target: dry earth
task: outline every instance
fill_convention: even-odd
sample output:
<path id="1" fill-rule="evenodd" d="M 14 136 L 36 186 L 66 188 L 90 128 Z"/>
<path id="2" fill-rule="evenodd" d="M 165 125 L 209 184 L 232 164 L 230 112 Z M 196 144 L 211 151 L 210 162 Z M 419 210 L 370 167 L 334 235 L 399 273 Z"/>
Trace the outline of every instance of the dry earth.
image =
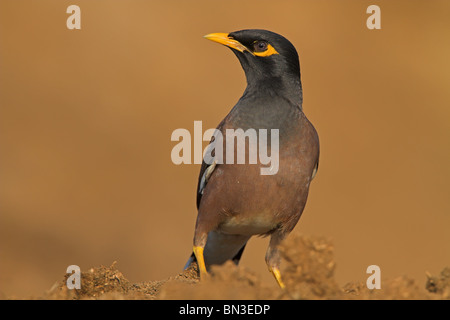
<path id="1" fill-rule="evenodd" d="M 354 299 L 450 299 L 450 267 L 444 268 L 438 276 L 426 275 L 423 283 L 417 283 L 412 279 L 406 276 L 383 280 L 381 289 L 369 290 L 364 283 L 349 283 L 340 288 L 334 278 L 334 273 L 336 266 L 333 255 L 334 248 L 331 242 L 325 238 L 294 235 L 282 243 L 282 272 L 286 285 L 286 290 L 264 284 L 260 280 L 252 271 L 241 267 L 237 267 L 231 262 L 211 270 L 210 277 L 199 282 L 197 267 L 193 266 L 178 275 L 166 279 L 133 284 L 119 271 L 115 262 L 109 267 L 100 266 L 81 273 L 82 288 L 78 290 L 68 290 L 66 284 L 68 274 L 59 281 L 38 299 L 195 299 Z"/>

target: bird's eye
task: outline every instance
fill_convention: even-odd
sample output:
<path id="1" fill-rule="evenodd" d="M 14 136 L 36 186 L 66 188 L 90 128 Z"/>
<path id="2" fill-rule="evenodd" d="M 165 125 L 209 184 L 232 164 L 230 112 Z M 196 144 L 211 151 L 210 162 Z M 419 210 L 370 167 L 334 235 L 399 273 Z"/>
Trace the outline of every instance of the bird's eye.
<path id="1" fill-rule="evenodd" d="M 255 41 L 253 45 L 255 53 L 256 52 L 262 52 L 266 51 L 268 47 L 268 43 L 265 41 Z"/>

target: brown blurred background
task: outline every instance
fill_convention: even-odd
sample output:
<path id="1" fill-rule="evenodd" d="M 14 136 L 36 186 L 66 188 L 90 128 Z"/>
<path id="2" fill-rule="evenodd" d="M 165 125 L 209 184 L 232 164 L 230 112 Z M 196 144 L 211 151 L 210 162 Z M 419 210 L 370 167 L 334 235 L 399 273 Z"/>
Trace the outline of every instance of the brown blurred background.
<path id="1" fill-rule="evenodd" d="M 0 296 L 28 297 L 41 294 L 64 276 L 67 265 L 76 264 L 83 270 L 117 260 L 119 268 L 131 282 L 162 279 L 180 272 L 190 253 L 196 215 L 195 194 L 199 165 L 173 165 L 169 154 L 176 143 L 170 140 L 171 132 L 179 127 L 193 131 L 193 120 L 203 120 L 203 129 L 215 127 L 237 101 L 245 88 L 245 78 L 238 61 L 228 49 L 203 39 L 203 35 L 212 32 L 228 32 L 246 28 L 264 28 L 280 33 L 290 39 L 299 51 L 304 92 L 304 111 L 317 128 L 321 141 L 321 162 L 306 209 L 295 232 L 325 236 L 334 240 L 337 265 L 336 276 L 341 285 L 351 281 L 365 281 L 367 265 L 380 265 L 383 279 L 406 274 L 424 284 L 426 271 L 436 273 L 450 263 L 450 62 L 450 1 L 206 1 L 82 0 L 72 1 L 50 0 L 33 1 L 0 0 Z M 273 281 L 263 262 L 268 239 L 255 238 L 251 240 L 241 263 L 261 275 L 264 281 Z M 381 30 L 368 30 L 366 9 L 371 3 L 381 6 Z M 73 3 L 81 7 L 81 30 L 68 30 L 66 8 Z"/>

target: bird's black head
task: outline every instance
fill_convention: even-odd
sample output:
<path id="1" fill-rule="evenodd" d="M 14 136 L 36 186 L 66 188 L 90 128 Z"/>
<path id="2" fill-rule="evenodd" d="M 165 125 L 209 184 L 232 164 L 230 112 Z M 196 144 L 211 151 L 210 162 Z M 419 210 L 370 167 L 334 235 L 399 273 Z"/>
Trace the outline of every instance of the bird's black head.
<path id="1" fill-rule="evenodd" d="M 228 33 L 214 33 L 206 35 L 205 38 L 225 45 L 232 49 L 240 61 L 246 75 L 247 81 L 249 87 L 274 86 L 281 86 L 291 92 L 295 91 L 295 95 L 299 96 L 301 105 L 301 92 L 300 71 L 299 58 L 296 49 L 287 39 L 280 35 L 270 31 L 257 29 L 248 29 Z"/>

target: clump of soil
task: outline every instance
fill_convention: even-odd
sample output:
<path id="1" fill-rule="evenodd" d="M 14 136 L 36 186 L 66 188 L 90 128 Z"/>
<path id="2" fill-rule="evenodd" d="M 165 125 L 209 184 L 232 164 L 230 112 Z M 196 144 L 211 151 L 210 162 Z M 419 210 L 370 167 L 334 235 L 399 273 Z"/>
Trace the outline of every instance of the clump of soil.
<path id="1" fill-rule="evenodd" d="M 445 267 L 441 272 L 439 276 L 433 276 L 428 274 L 427 277 L 426 289 L 430 292 L 435 293 L 442 296 L 443 299 L 450 299 L 450 267 Z"/>
<path id="2" fill-rule="evenodd" d="M 65 275 L 64 279 L 54 285 L 45 295 L 46 298 L 53 299 L 82 299 L 119 298 L 127 296 L 131 286 L 129 282 L 124 276 L 116 267 L 116 261 L 109 267 L 100 266 L 81 273 L 81 288 L 69 290 L 67 287 L 67 281 L 70 276 L 70 273 Z"/>
<path id="3" fill-rule="evenodd" d="M 216 266 L 211 268 L 210 273 L 206 278 L 201 281 L 194 283 L 190 283 L 182 282 L 177 279 L 167 281 L 158 295 L 158 299 L 225 299 L 229 300 L 242 299 L 275 299 L 284 292 L 276 286 L 267 286 L 262 284 L 260 280 L 256 275 L 246 268 L 238 267 L 230 261 L 221 266 Z"/>
<path id="4" fill-rule="evenodd" d="M 319 237 L 296 237 L 289 238 L 281 245 L 280 249 L 283 260 L 284 270 L 282 274 L 286 286 L 286 290 L 293 299 L 336 299 L 342 297 L 342 291 L 337 284 L 334 278 L 335 265 L 333 254 L 334 248 L 329 240 Z"/>
<path id="5" fill-rule="evenodd" d="M 435 295 L 433 295 L 424 288 L 424 286 L 420 286 L 412 279 L 406 276 L 400 276 L 393 279 L 388 279 L 382 282 L 381 289 L 377 290 L 377 289 L 372 290 L 368 289 L 365 283 L 350 283 L 344 286 L 344 292 L 347 294 L 345 299 L 384 300 L 419 300 L 438 299 L 442 299 L 442 297 Z"/>
<path id="6" fill-rule="evenodd" d="M 65 275 L 64 279 L 54 284 L 53 287 L 44 294 L 44 299 L 73 299 L 77 300 L 82 299 L 125 299 L 129 300 L 134 299 L 155 299 L 159 293 L 164 284 L 173 282 L 181 284 L 193 284 L 199 281 L 197 266 L 194 265 L 182 273 L 168 279 L 131 284 L 116 267 L 116 261 L 109 267 L 102 266 L 93 268 L 86 272 L 81 272 L 81 288 L 69 290 L 67 287 L 67 280 L 70 275 Z"/>
<path id="7" fill-rule="evenodd" d="M 335 265 L 333 253 L 334 249 L 330 241 L 321 237 L 309 237 L 292 234 L 280 247 L 282 258 L 282 278 L 286 285 L 286 290 L 280 289 L 276 284 L 270 285 L 263 284 L 259 278 L 249 269 L 236 266 L 231 262 L 218 266 L 212 267 L 208 277 L 200 281 L 196 264 L 179 274 L 167 279 L 131 284 L 117 268 L 115 262 L 109 267 L 100 266 L 81 273 L 81 289 L 69 290 L 66 285 L 68 274 L 43 295 L 42 299 L 184 299 L 188 300 L 201 299 L 254 299 L 258 300 L 269 299 L 450 299 L 450 268 L 445 268 L 438 277 L 429 275 L 425 286 L 417 285 L 414 280 L 404 276 L 393 279 L 383 280 L 381 289 L 369 290 L 364 283 L 349 283 L 343 287 L 339 287 L 334 278 Z"/>

